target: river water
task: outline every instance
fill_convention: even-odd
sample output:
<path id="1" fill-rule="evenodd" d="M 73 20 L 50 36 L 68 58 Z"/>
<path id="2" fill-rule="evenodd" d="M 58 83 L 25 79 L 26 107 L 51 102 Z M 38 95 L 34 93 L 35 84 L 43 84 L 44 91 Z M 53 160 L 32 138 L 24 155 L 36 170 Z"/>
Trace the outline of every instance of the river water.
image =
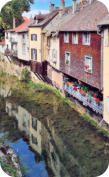
<path id="1" fill-rule="evenodd" d="M 47 89 L 41 90 L 38 85 L 34 90 L 29 88 L 28 84 L 19 82 L 13 77 L 4 78 L 0 78 L 0 136 L 4 136 L 6 143 L 10 145 L 19 157 L 21 165 L 26 167 L 25 177 L 95 177 L 101 175 L 107 168 L 109 160 L 109 140 L 101 134 L 96 132 L 95 128 L 81 118 L 79 114 L 71 108 L 68 104 L 63 101 L 51 91 Z"/>

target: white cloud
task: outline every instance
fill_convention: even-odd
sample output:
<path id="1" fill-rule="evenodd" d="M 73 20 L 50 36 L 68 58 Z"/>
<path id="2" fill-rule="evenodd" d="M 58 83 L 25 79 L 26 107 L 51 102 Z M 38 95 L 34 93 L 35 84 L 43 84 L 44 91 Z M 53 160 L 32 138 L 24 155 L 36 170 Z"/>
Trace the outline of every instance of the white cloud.
<path id="1" fill-rule="evenodd" d="M 33 17 L 39 13 L 40 12 L 43 14 L 45 14 L 49 12 L 48 10 L 39 10 L 35 9 L 37 10 L 32 10 L 28 12 L 25 12 L 21 15 L 28 17 L 26 18 L 30 18 L 32 14 L 32 17 Z"/>
<path id="2" fill-rule="evenodd" d="M 7 2 L 12 1 L 10 0 L 0 0 L 1 1 L 0 4 L 0 12 L 2 8 Z"/>

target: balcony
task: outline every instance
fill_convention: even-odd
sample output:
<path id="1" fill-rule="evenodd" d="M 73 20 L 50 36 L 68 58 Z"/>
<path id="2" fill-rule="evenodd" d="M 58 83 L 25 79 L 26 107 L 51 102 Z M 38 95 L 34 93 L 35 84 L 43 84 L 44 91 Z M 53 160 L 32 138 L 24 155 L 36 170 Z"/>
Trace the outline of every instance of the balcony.
<path id="1" fill-rule="evenodd" d="M 7 49 L 5 51 L 5 55 L 7 56 L 11 56 L 12 54 L 11 50 Z"/>
<path id="2" fill-rule="evenodd" d="M 71 95 L 76 98 L 83 103 L 83 105 L 90 107 L 91 109 L 97 113 L 101 114 L 102 116 L 103 112 L 103 102 L 101 101 L 95 101 L 95 98 L 91 96 L 86 95 L 88 94 L 83 95 L 81 94 L 80 89 L 81 88 L 76 87 L 76 88 L 75 90 L 75 86 L 68 84 L 64 83 L 64 85 L 63 86 L 65 91 Z"/>
<path id="3" fill-rule="evenodd" d="M 16 37 L 11 37 L 10 40 L 11 43 L 17 43 L 18 41 Z"/>

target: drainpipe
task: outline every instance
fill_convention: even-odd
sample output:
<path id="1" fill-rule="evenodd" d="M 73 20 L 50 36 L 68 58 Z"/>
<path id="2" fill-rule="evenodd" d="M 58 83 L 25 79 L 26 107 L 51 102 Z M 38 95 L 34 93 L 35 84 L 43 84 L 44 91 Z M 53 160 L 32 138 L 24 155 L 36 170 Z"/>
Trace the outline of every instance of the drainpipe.
<path id="1" fill-rule="evenodd" d="M 103 33 L 101 31 L 101 34 L 98 30 L 97 33 L 97 34 L 101 36 L 101 69 L 100 82 L 100 89 L 103 90 Z"/>
<path id="2" fill-rule="evenodd" d="M 101 34 L 101 90 L 103 90 L 103 31 Z"/>

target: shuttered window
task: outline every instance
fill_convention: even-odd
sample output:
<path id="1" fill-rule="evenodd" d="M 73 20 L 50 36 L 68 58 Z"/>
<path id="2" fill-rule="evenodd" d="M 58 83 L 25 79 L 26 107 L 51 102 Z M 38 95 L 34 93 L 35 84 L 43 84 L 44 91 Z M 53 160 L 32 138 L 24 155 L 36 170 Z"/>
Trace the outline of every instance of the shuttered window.
<path id="1" fill-rule="evenodd" d="M 31 49 L 31 59 L 33 60 L 37 60 L 37 50 L 35 49 Z"/>
<path id="2" fill-rule="evenodd" d="M 37 41 L 37 35 L 35 34 L 31 34 L 31 41 Z"/>

